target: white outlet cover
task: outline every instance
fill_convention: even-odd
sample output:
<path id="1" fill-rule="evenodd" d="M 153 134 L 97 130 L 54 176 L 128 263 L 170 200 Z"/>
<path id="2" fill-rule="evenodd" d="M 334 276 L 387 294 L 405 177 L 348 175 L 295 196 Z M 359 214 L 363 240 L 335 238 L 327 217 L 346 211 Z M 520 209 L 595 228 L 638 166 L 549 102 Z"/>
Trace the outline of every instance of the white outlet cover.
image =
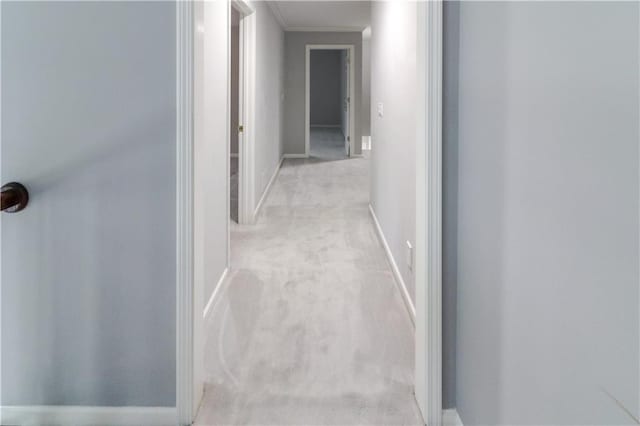
<path id="1" fill-rule="evenodd" d="M 383 117 L 384 115 L 384 106 L 382 102 L 378 102 L 377 107 L 377 112 L 379 117 Z"/>

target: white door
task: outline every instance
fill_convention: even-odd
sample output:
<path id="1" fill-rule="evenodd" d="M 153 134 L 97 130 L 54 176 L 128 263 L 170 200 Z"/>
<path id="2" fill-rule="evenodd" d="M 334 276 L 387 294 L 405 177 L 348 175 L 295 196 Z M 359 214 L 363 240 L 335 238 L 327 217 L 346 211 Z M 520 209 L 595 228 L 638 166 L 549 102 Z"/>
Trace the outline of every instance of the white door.
<path id="1" fill-rule="evenodd" d="M 77 423 L 119 406 L 175 407 L 176 360 L 175 339 L 175 256 L 176 72 L 175 3 L 167 2 L 1 2 L 1 100 L 0 183 L 21 182 L 29 192 L 29 203 L 22 212 L 1 212 L 1 386 L 2 424 Z M 11 202 L 12 193 L 4 193 L 3 202 Z"/>

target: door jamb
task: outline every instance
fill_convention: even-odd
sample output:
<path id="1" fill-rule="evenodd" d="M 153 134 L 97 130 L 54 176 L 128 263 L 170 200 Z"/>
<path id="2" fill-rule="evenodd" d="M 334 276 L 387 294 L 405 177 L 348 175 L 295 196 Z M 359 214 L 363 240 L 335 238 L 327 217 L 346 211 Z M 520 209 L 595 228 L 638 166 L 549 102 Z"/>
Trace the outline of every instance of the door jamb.
<path id="1" fill-rule="evenodd" d="M 439 426 L 442 422 L 442 304 L 441 259 L 442 234 L 441 223 L 442 199 L 442 69 L 443 7 L 442 0 L 418 3 L 418 74 L 421 78 L 419 116 L 426 118 L 417 130 L 416 221 L 416 362 L 415 391 L 416 399 L 427 424 Z M 176 174 L 176 327 L 176 390 L 177 424 L 188 425 L 193 421 L 193 289 L 193 110 L 193 38 L 194 34 L 193 3 L 176 0 L 176 93 L 177 97 Z M 308 156 L 308 137 L 305 151 Z M 309 57 L 309 49 L 307 45 L 307 61 Z M 255 48 L 255 30 L 253 34 Z"/>
<path id="2" fill-rule="evenodd" d="M 350 141 L 349 156 L 353 158 L 355 151 L 355 130 L 354 132 L 356 114 L 355 107 L 355 45 L 351 44 L 306 44 L 305 57 L 305 155 L 308 159 L 310 153 L 310 71 L 311 73 L 310 64 L 311 50 L 348 50 L 351 63 L 349 67 L 349 95 L 350 99 L 349 112 L 349 135 Z"/>
<path id="3" fill-rule="evenodd" d="M 417 113 L 419 117 L 416 142 L 416 294 L 415 397 L 427 425 L 442 425 L 442 241 L 442 80 L 443 0 L 418 2 L 418 42 L 417 46 L 418 104 Z"/>
<path id="4" fill-rule="evenodd" d="M 194 239 L 193 207 L 194 193 L 193 188 L 194 106 L 193 77 L 194 61 L 194 11 L 193 2 L 176 1 L 176 132 L 176 349 L 176 391 L 177 425 L 190 425 L 193 417 L 192 403 L 193 399 L 194 365 L 193 360 L 194 346 L 193 297 L 194 293 L 193 258 Z"/>

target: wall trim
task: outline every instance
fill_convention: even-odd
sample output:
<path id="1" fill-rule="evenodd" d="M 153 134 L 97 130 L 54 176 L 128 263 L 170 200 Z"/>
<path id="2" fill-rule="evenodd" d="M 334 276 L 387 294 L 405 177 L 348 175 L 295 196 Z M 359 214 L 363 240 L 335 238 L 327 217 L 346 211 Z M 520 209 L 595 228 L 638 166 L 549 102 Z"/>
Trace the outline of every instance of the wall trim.
<path id="1" fill-rule="evenodd" d="M 456 409 L 446 409 L 442 411 L 442 426 L 464 426 L 460 417 Z"/>
<path id="2" fill-rule="evenodd" d="M 194 197 L 193 177 L 194 169 L 193 155 L 194 139 L 194 95 L 193 91 L 194 77 L 193 69 L 194 63 L 194 13 L 193 2 L 176 1 L 176 118 L 177 122 L 176 143 L 176 324 L 176 414 L 173 424 L 190 425 L 193 419 L 194 379 L 194 323 L 193 319 L 194 307 L 194 259 L 193 255 L 194 239 L 193 201 Z"/>
<path id="3" fill-rule="evenodd" d="M 220 277 L 203 311 L 203 318 L 207 318 L 215 305 L 220 294 L 222 286 L 229 273 L 229 267 L 225 267 L 225 268 Z"/>
<path id="4" fill-rule="evenodd" d="M 284 154 L 283 157 L 285 159 L 295 159 L 304 158 L 308 158 L 310 157 L 306 154 Z"/>
<path id="5" fill-rule="evenodd" d="M 136 426 L 140 425 L 151 426 L 175 426 L 176 422 L 177 411 L 175 407 L 109 407 L 87 406 L 2 406 L 0 410 L 0 423 L 6 425 L 14 424 L 24 426 L 34 426 L 44 424 L 55 426 L 63 426 L 71 424 L 75 426 Z"/>
<path id="6" fill-rule="evenodd" d="M 384 233 L 373 208 L 373 206 L 369 203 L 369 211 L 375 226 L 378 238 L 383 247 L 392 271 L 396 283 L 401 294 L 405 306 L 412 323 L 415 328 L 416 314 L 414 305 L 411 299 L 405 282 L 402 276 L 386 239 Z"/>
<path id="7" fill-rule="evenodd" d="M 260 199 L 254 211 L 253 218 L 254 224 L 257 219 L 264 202 L 265 202 L 268 195 L 278 175 L 285 157 L 283 155 L 279 161 L 267 185 L 264 190 Z"/>
<path id="8" fill-rule="evenodd" d="M 266 1 L 266 3 L 271 11 L 273 13 L 272 14 L 283 30 L 286 28 L 286 25 L 283 18 L 279 7 L 278 4 L 272 1 Z"/>
<path id="9" fill-rule="evenodd" d="M 417 3 L 417 80 L 416 89 L 418 102 L 416 112 L 419 118 L 416 130 L 416 227 L 415 271 L 416 283 L 415 397 L 426 424 L 442 425 L 442 219 L 442 80 L 443 0 Z"/>

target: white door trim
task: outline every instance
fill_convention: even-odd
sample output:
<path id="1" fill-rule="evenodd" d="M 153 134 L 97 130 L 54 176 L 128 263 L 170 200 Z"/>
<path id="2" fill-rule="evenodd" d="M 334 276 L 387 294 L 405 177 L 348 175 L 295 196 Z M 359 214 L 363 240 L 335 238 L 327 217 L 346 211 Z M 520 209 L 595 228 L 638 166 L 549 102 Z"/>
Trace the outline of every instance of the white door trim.
<path id="1" fill-rule="evenodd" d="M 424 102 L 418 109 L 419 116 L 427 118 L 417 130 L 416 233 L 416 363 L 415 389 L 416 399 L 427 424 L 442 425 L 442 374 L 441 367 L 442 335 L 441 282 L 442 136 L 442 0 L 418 3 L 418 76 L 427 76 L 418 85 L 417 90 Z M 176 195 L 177 233 L 176 267 L 177 321 L 177 387 L 176 392 L 178 425 L 189 425 L 193 419 L 193 163 L 193 38 L 194 31 L 192 2 L 177 1 L 177 14 L 177 191 Z M 307 45 L 305 70 L 309 69 L 310 47 L 342 49 L 354 47 L 351 45 Z M 308 128 L 308 111 L 309 72 L 306 71 L 306 156 L 309 151 Z M 354 152 L 353 121 L 358 112 L 351 109 L 351 151 Z M 250 89 L 255 87 L 255 67 L 249 74 Z M 249 134 L 254 130 L 250 116 L 246 126 Z M 351 95 L 353 100 L 355 84 L 351 84 Z M 255 26 L 252 47 L 255 54 Z M 247 101 L 253 102 L 253 95 Z"/>
<path id="2" fill-rule="evenodd" d="M 176 399 L 177 425 L 191 425 L 192 418 L 194 370 L 193 359 L 194 348 L 193 329 L 193 296 L 194 292 L 193 267 L 193 199 L 194 193 L 193 189 L 194 103 L 193 95 L 194 35 L 194 15 L 193 2 L 176 1 L 176 53 L 177 57 L 176 72 L 177 127 L 176 154 Z"/>
<path id="3" fill-rule="evenodd" d="M 243 133 L 239 139 L 239 151 L 238 220 L 240 224 L 253 224 L 255 205 L 255 160 L 254 156 L 255 150 L 255 87 L 256 65 L 256 18 L 254 9 L 246 0 L 231 0 L 230 5 L 240 12 L 242 16 L 240 20 L 240 74 L 239 85 L 240 89 L 239 104 L 239 123 L 243 128 Z M 228 57 L 230 64 L 230 49 Z"/>
<path id="4" fill-rule="evenodd" d="M 311 50 L 349 50 L 349 55 L 351 62 L 349 69 L 349 95 L 350 99 L 349 114 L 349 120 L 350 156 L 353 156 L 355 151 L 355 135 L 354 131 L 355 125 L 355 118 L 357 115 L 357 111 L 355 111 L 355 68 L 354 64 L 355 60 L 355 45 L 351 44 L 307 44 L 305 58 L 305 153 L 304 157 L 309 157 L 310 151 L 310 62 Z"/>
<path id="5" fill-rule="evenodd" d="M 442 425 L 442 295 L 441 263 L 442 233 L 441 213 L 442 209 L 442 71 L 443 5 L 442 0 L 418 3 L 417 86 L 420 102 L 417 109 L 418 116 L 424 119 L 418 119 L 416 155 L 416 293 L 415 397 L 427 425 Z"/>

